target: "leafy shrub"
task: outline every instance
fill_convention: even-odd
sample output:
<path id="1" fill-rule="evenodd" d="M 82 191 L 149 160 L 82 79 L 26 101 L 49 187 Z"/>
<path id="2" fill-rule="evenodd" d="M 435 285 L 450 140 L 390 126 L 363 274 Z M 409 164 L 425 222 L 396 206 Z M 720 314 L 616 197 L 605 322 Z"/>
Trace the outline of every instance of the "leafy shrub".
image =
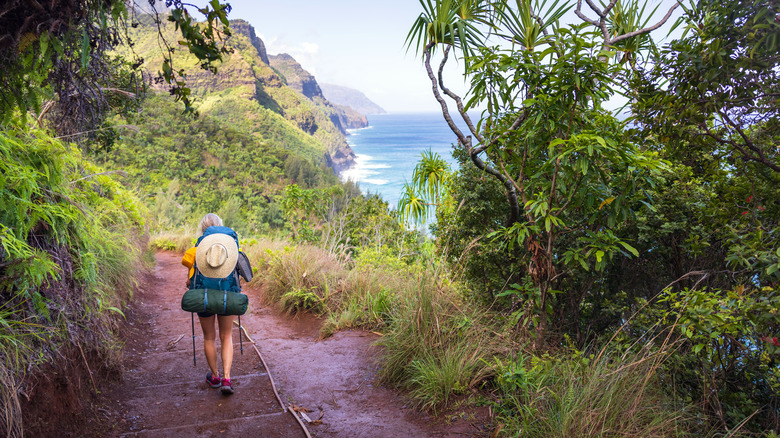
<path id="1" fill-rule="evenodd" d="M 26 372 L 35 372 L 40 365 L 53 362 L 72 346 L 101 361 L 99 368 L 118 365 L 119 350 L 115 335 L 123 304 L 131 295 L 139 266 L 138 243 L 135 239 L 142 224 L 142 208 L 133 194 L 126 190 L 106 172 L 84 160 L 76 147 L 58 142 L 42 131 L 14 128 L 0 133 L 0 302 L 0 323 L 5 329 L 0 339 L 0 375 L 5 383 L 0 388 L 0 411 L 13 413 L 18 403 L 16 389 Z M 20 430 L 19 417 L 7 417 L 4 426 L 7 430 Z"/>

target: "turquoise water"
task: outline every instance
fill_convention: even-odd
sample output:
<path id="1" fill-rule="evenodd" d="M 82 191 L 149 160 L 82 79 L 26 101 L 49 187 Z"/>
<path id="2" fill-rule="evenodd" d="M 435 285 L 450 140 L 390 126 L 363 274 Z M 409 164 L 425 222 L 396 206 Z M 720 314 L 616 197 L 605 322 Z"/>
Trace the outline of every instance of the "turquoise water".
<path id="1" fill-rule="evenodd" d="M 385 115 L 368 116 L 369 127 L 350 131 L 347 141 L 357 156 L 356 165 L 352 168 L 342 172 L 340 176 L 342 180 L 350 179 L 357 182 L 365 193 L 377 193 L 394 208 L 399 200 L 404 183 L 411 180 L 413 170 L 420 158 L 423 151 L 430 150 L 438 153 L 454 167 L 455 163 L 452 157 L 452 144 L 458 142 L 440 114 L 391 114 Z"/>

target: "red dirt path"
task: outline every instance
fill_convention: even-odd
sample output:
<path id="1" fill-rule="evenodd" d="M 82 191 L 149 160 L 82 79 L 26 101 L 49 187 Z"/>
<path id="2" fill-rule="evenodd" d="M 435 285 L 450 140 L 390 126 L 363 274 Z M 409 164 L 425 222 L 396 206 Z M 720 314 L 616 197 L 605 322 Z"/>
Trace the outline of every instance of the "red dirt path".
<path id="1" fill-rule="evenodd" d="M 121 381 L 105 393 L 98 409 L 102 417 L 83 431 L 83 436 L 203 437 L 222 436 L 281 437 L 303 437 L 303 433 L 289 413 L 283 413 L 273 393 L 265 370 L 249 342 L 245 340 L 243 356 L 239 353 L 238 330 L 234 330 L 235 357 L 232 375 L 236 394 L 225 397 L 204 382 L 207 366 L 202 351 L 202 335 L 196 318 L 196 350 L 197 366 L 193 366 L 190 314 L 181 311 L 179 306 L 187 270 L 180 265 L 181 256 L 170 253 L 158 253 L 155 273 L 137 293 L 128 313 L 128 339 L 125 348 L 124 375 Z M 322 424 L 307 426 L 313 437 L 422 437 L 469 436 L 479 430 L 463 419 L 451 424 L 412 410 L 395 391 L 376 385 L 374 381 L 376 349 L 372 345 L 377 336 L 359 331 L 342 331 L 327 339 L 317 341 L 320 322 L 309 315 L 293 319 L 278 315 L 263 304 L 260 290 L 244 289 L 250 299 L 250 309 L 240 320 L 267 362 L 283 401 L 313 410 L 308 415 L 314 420 L 322 416 Z"/>

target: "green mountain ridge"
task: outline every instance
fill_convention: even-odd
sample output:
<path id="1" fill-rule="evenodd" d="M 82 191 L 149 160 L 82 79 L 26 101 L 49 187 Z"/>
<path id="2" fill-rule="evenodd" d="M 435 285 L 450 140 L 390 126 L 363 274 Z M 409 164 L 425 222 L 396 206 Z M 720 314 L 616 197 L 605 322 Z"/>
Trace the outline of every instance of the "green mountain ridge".
<path id="1" fill-rule="evenodd" d="M 244 20 L 235 20 L 230 22 L 233 33 L 226 43 L 234 51 L 224 57 L 217 74 L 202 70 L 194 57 L 179 50 L 175 52 L 173 69 L 184 69 L 188 86 L 199 101 L 198 109 L 201 114 L 214 116 L 238 124 L 238 128 L 262 137 L 267 129 L 276 124 L 285 124 L 289 127 L 271 127 L 276 131 L 300 130 L 306 141 L 284 141 L 276 146 L 294 151 L 312 161 L 315 166 L 326 162 L 336 173 L 354 164 L 355 155 L 345 140 L 346 129 L 361 126 L 365 118 L 335 106 L 321 96 L 308 97 L 301 88 L 297 89 L 288 83 L 297 84 L 297 76 L 286 77 L 283 72 L 268 64 L 269 59 L 263 41 L 257 37 L 253 27 Z M 163 55 L 158 38 L 158 28 L 147 16 L 141 19 L 139 27 L 132 29 L 130 35 L 135 44 L 132 51 L 143 60 L 143 66 L 149 70 L 161 65 Z M 173 26 L 167 25 L 160 31 L 167 41 L 176 41 Z M 306 73 L 306 80 L 317 88 L 316 81 Z M 152 84 L 152 88 L 164 90 L 164 85 Z"/>
<path id="2" fill-rule="evenodd" d="M 347 129 L 354 129 L 366 127 L 368 123 L 365 116 L 351 107 L 343 105 L 336 105 L 324 97 L 321 87 L 313 76 L 300 65 L 294 58 L 287 54 L 269 56 L 270 65 L 287 79 L 287 84 L 313 102 L 330 118 L 331 122 L 335 125 L 345 134 Z"/>
<path id="3" fill-rule="evenodd" d="M 153 92 L 143 101 L 137 114 L 116 115 L 109 122 L 114 125 L 132 125 L 138 129 L 119 131 L 119 138 L 110 148 L 96 154 L 96 159 L 108 169 L 120 169 L 128 175 L 125 183 L 145 197 L 153 197 L 154 229 L 180 229 L 200 214 L 211 211 L 217 212 L 240 231 L 253 232 L 282 228 L 284 224 L 280 202 L 288 185 L 295 184 L 303 188 L 328 187 L 338 183 L 335 173 L 354 163 L 354 154 L 345 141 L 346 129 L 365 126 L 366 117 L 334 105 L 322 96 L 315 79 L 289 56 L 269 57 L 251 25 L 243 21 L 231 22 L 233 34 L 226 43 L 234 50 L 223 59 L 216 75 L 200 69 L 195 58 L 180 51 L 174 52 L 173 69 L 184 69 L 200 115 L 196 120 L 182 113 L 182 107 L 162 92 L 162 87 L 153 83 Z M 135 54 L 143 59 L 146 68 L 150 69 L 162 62 L 156 25 L 148 18 L 131 31 Z M 173 28 L 167 26 L 161 30 L 169 42 L 174 37 Z M 265 63 L 274 59 L 285 61 L 274 66 Z"/>

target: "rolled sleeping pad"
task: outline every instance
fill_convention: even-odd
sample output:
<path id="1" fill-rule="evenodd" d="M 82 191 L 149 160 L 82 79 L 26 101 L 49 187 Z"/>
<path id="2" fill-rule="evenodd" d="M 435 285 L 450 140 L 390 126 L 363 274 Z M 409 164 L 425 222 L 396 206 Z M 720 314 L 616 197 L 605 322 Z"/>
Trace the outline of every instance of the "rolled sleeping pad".
<path id="1" fill-rule="evenodd" d="M 191 289 L 184 293 L 181 302 L 181 309 L 188 312 L 206 312 L 221 315 L 242 315 L 246 313 L 248 306 L 248 298 L 245 294 L 238 292 L 225 291 L 216 289 Z"/>

